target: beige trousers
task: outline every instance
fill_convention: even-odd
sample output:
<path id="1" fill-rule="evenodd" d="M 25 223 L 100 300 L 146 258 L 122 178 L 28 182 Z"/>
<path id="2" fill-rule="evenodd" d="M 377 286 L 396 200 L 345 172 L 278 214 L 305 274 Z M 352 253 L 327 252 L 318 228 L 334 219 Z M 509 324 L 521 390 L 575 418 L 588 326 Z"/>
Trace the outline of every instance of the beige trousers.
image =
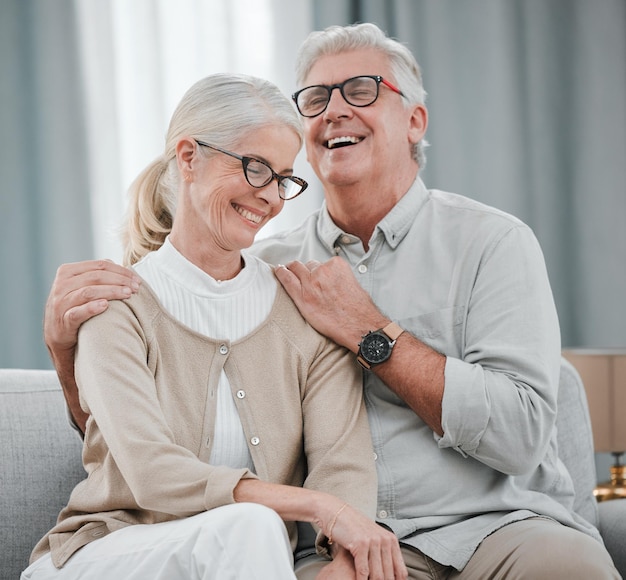
<path id="1" fill-rule="evenodd" d="M 602 545 L 587 535 L 547 519 L 532 518 L 507 525 L 486 538 L 479 547 L 465 568 L 460 572 L 451 567 L 439 564 L 417 550 L 403 545 L 403 554 L 411 580 L 588 580 L 621 579 L 608 553 Z M 314 557 L 310 557 L 299 563 L 296 568 L 297 580 L 313 580 L 325 563 Z"/>
<path id="2" fill-rule="evenodd" d="M 464 569 L 460 572 L 450 567 L 441 565 L 426 557 L 418 551 L 407 547 L 403 551 L 410 578 L 414 580 L 575 580 L 599 580 L 620 578 L 606 549 L 598 542 L 587 535 L 550 520 L 541 518 L 532 518 L 506 525 L 486 538 L 476 551 Z"/>

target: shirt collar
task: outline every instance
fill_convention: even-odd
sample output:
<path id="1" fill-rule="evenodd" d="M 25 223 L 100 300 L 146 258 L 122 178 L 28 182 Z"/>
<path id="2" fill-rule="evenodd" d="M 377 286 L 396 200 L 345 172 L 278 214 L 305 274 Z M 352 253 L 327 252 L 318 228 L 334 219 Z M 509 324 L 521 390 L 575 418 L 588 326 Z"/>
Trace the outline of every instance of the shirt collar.
<path id="1" fill-rule="evenodd" d="M 372 238 L 377 235 L 377 230 L 382 232 L 388 244 L 395 249 L 405 236 L 414 222 L 420 210 L 426 201 L 428 195 L 428 191 L 420 177 L 417 178 L 407 192 L 390 211 L 378 224 Z M 349 243 L 359 241 L 356 237 L 345 232 L 334 223 L 328 211 L 326 201 L 324 201 L 321 208 L 317 228 L 318 237 L 329 252 L 333 253 L 335 245 L 339 243 Z"/>

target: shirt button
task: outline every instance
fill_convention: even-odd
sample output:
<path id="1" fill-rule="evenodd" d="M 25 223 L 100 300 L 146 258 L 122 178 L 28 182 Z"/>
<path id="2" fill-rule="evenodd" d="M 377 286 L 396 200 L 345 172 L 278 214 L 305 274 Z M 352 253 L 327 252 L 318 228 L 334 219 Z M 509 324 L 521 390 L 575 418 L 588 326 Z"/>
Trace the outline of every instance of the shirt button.
<path id="1" fill-rule="evenodd" d="M 375 462 L 378 458 L 378 457 L 377 453 L 374 452 L 373 455 Z"/>
<path id="2" fill-rule="evenodd" d="M 358 269 L 359 273 L 363 274 L 367 272 L 368 269 L 366 265 L 364 264 L 360 264 L 357 269 Z"/>
<path id="3" fill-rule="evenodd" d="M 258 437 L 254 436 L 255 437 L 252 437 L 250 441 L 253 446 L 257 446 L 260 442 L 260 440 Z"/>
<path id="4" fill-rule="evenodd" d="M 224 344 L 222 344 L 219 349 L 220 354 L 224 355 L 228 353 L 228 347 Z"/>
<path id="5" fill-rule="evenodd" d="M 388 517 L 388 512 L 385 510 L 380 510 L 378 514 L 378 516 L 380 519 L 384 519 Z"/>
<path id="6" fill-rule="evenodd" d="M 246 395 L 244 390 L 238 390 L 236 394 L 237 398 L 241 399 L 245 398 Z"/>
<path id="7" fill-rule="evenodd" d="M 347 235 L 343 235 L 341 238 L 341 242 L 344 244 L 350 244 L 351 242 L 351 238 L 348 236 Z"/>

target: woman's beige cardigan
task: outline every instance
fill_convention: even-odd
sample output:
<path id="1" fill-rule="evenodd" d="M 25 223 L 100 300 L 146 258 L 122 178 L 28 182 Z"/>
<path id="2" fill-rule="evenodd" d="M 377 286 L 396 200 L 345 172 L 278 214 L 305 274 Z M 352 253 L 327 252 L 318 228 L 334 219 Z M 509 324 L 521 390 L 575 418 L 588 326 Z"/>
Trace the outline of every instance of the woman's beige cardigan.
<path id="1" fill-rule="evenodd" d="M 51 550 L 54 564 L 60 568 L 78 548 L 126 525 L 159 522 L 181 518 L 233 502 L 233 489 L 241 478 L 252 478 L 321 490 L 338 496 L 373 518 L 376 499 L 376 476 L 370 436 L 362 396 L 361 375 L 349 352 L 317 333 L 301 316 L 280 285 L 269 318 L 251 334 L 236 342 L 209 339 L 185 327 L 168 314 L 144 282 L 138 294 L 125 301 L 112 302 L 107 311 L 81 326 L 75 370 L 83 408 L 90 413 L 82 456 L 88 477 L 74 489 L 54 528 L 37 544 L 30 561 Z M 216 408 L 216 388 L 222 367 L 228 376 L 256 471 L 209 465 Z M 295 523 L 287 524 L 293 547 L 296 539 Z"/>

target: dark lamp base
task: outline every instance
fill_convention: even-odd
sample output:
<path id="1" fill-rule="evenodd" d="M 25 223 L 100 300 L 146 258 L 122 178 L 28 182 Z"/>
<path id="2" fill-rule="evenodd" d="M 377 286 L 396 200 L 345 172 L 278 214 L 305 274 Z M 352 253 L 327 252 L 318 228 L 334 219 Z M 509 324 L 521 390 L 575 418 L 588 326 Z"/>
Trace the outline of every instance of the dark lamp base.
<path id="1" fill-rule="evenodd" d="M 607 482 L 598 485 L 593 492 L 597 502 L 615 499 L 626 498 L 626 465 L 614 465 L 610 467 L 611 475 L 611 480 Z"/>

